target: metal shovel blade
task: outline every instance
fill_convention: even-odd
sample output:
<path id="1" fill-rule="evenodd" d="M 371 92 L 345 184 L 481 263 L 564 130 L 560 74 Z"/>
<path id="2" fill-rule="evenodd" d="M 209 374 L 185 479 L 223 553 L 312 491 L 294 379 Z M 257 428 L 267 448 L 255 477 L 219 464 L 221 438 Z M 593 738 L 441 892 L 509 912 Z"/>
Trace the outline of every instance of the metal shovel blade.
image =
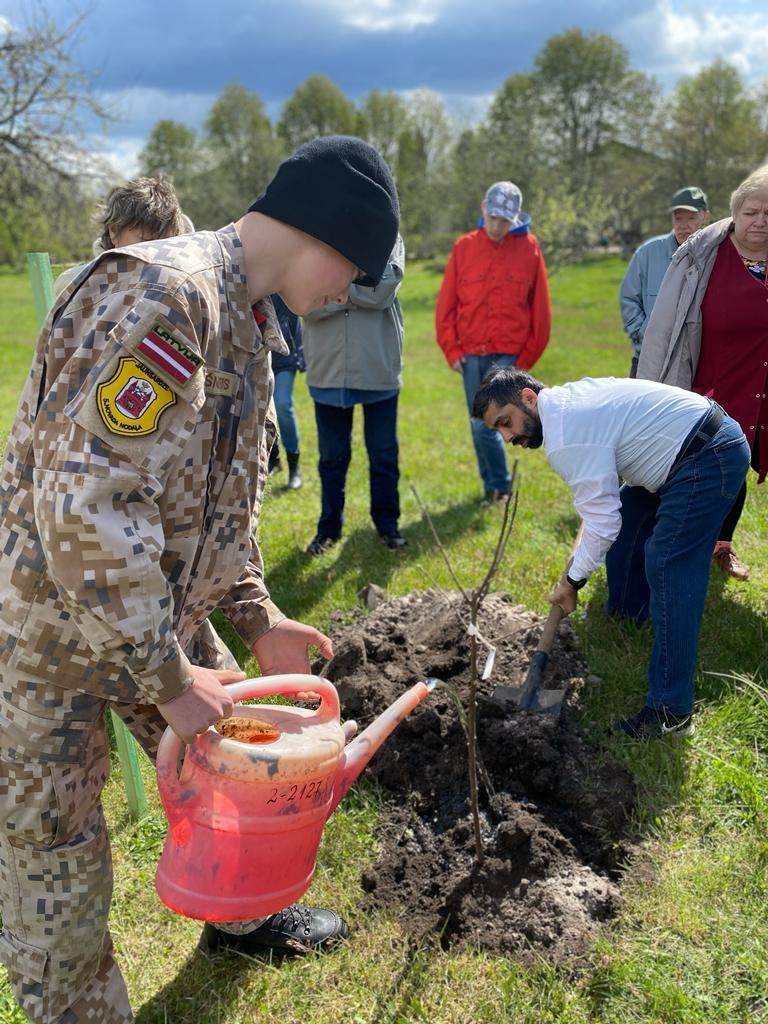
<path id="1" fill-rule="evenodd" d="M 557 605 L 553 605 L 545 622 L 539 642 L 533 655 L 524 681 L 521 687 L 502 685 L 495 687 L 491 695 L 491 700 L 502 705 L 512 703 L 522 709 L 555 714 L 559 714 L 566 691 L 566 687 L 550 688 L 542 688 L 543 679 L 558 626 L 562 618 L 562 609 Z"/>

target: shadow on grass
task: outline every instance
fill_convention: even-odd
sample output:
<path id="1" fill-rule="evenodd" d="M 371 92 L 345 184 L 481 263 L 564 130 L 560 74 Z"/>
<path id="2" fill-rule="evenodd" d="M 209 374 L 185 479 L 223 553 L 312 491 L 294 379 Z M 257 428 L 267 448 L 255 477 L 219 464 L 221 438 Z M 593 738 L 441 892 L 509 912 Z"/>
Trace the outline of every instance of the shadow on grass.
<path id="1" fill-rule="evenodd" d="M 172 1021 L 199 1022 L 206 1024 L 224 1024 L 233 1018 L 233 1011 L 245 991 L 255 1015 L 268 1002 L 269 988 L 274 983 L 276 973 L 302 966 L 300 959 L 223 955 L 211 959 L 195 951 L 190 956 L 173 979 L 140 1008 L 135 1015 L 135 1024 L 167 1024 Z M 421 1005 L 420 995 L 426 986 L 430 947 L 408 940 L 405 962 L 370 1009 L 370 1024 L 395 1024 L 406 1019 L 408 1012 Z"/>
<path id="2" fill-rule="evenodd" d="M 379 995 L 370 1017 L 371 1024 L 394 1024 L 411 1019 L 425 1019 L 420 996 L 428 983 L 429 951 L 427 943 L 419 943 L 408 937 L 404 950 L 405 961 L 401 969 L 393 977 L 386 991 Z"/>
<path id="3" fill-rule="evenodd" d="M 270 592 L 279 606 L 289 610 L 291 616 L 298 619 L 317 602 L 318 596 L 333 582 L 343 580 L 347 588 L 358 591 L 371 582 L 385 589 L 392 574 L 406 562 L 421 563 L 425 549 L 434 547 L 435 541 L 428 522 L 424 518 L 404 530 L 409 545 L 400 549 L 390 550 L 380 540 L 373 525 L 361 526 L 343 535 L 339 542 L 322 555 L 313 557 L 302 549 L 296 549 L 283 559 L 272 564 L 266 575 Z M 430 517 L 441 543 L 448 548 L 452 542 L 472 534 L 485 532 L 487 512 L 481 509 L 475 501 L 466 500 L 436 513 L 430 512 Z M 430 581 L 425 576 L 424 587 L 431 586 Z"/>
<path id="4" fill-rule="evenodd" d="M 172 1022 L 197 1022 L 201 1024 L 223 1024 L 232 1019 L 231 1008 L 238 1003 L 242 992 L 247 991 L 248 997 L 256 1009 L 267 992 L 275 971 L 290 964 L 289 960 L 272 959 L 268 956 L 252 958 L 235 954 L 226 954 L 210 958 L 194 950 L 175 977 L 139 1009 L 135 1016 L 136 1024 L 166 1024 Z"/>
<path id="5" fill-rule="evenodd" d="M 638 783 L 637 831 L 653 829 L 666 810 L 678 804 L 690 773 L 689 739 L 673 737 L 649 741 L 633 741 L 611 733 L 611 723 L 637 711 L 644 705 L 647 686 L 647 666 L 653 642 L 653 627 L 648 623 L 639 626 L 609 617 L 604 610 L 606 590 L 604 580 L 595 585 L 584 614 L 573 623 L 592 675 L 581 699 L 581 728 L 588 741 L 632 772 Z M 695 684 L 695 718 L 701 727 L 705 713 L 731 697 L 735 686 L 733 675 L 766 676 L 765 626 L 763 617 L 741 601 L 735 600 L 724 579 L 713 571 L 701 630 Z M 692 742 L 700 742 L 696 734 Z"/>

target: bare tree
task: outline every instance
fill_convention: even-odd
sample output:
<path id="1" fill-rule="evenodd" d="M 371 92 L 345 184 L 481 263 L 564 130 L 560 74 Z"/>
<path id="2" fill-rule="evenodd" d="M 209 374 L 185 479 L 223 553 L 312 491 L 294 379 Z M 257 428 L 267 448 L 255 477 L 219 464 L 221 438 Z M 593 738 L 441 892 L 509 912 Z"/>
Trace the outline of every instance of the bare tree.
<path id="1" fill-rule="evenodd" d="M 45 14 L 42 5 L 36 5 L 27 25 L 20 30 L 0 18 L 0 177 L 4 184 L 0 197 L 0 237 L 6 258 L 18 255 L 13 251 L 26 244 L 24 225 L 28 218 L 30 200 L 35 200 L 39 213 L 60 211 L 62 202 L 68 203 L 79 190 L 79 183 L 88 176 L 104 176 L 104 165 L 84 148 L 83 121 L 86 115 L 94 117 L 100 126 L 112 120 L 106 110 L 90 92 L 94 76 L 78 69 L 73 63 L 71 50 L 82 21 L 82 15 L 61 28 Z"/>
<path id="2" fill-rule="evenodd" d="M 71 49 L 82 20 L 82 15 L 63 27 L 58 26 L 43 13 L 22 31 L 0 24 L 0 150 L 5 160 L 44 169 L 54 174 L 68 176 L 81 167 L 86 154 L 82 147 L 82 118 L 87 112 L 103 124 L 111 120 L 110 115 L 91 93 L 94 75 L 77 69 L 72 62 Z"/>

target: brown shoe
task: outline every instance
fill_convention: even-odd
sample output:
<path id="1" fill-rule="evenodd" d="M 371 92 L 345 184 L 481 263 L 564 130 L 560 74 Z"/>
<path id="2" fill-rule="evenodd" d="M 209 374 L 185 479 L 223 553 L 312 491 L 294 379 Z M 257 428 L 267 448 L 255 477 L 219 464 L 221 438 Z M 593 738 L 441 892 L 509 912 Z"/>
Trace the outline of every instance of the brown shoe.
<path id="1" fill-rule="evenodd" d="M 727 575 L 738 580 L 745 581 L 749 579 L 750 571 L 749 567 L 742 563 L 734 551 L 731 545 L 718 542 L 713 553 L 713 562 Z"/>

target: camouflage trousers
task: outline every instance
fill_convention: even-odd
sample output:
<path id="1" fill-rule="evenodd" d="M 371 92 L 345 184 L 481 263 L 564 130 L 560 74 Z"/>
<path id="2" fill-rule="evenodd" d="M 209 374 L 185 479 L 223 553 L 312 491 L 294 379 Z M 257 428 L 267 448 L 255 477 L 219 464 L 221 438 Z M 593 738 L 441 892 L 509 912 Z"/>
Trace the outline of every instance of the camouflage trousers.
<path id="1" fill-rule="evenodd" d="M 124 1024 L 134 1021 L 124 980 L 116 962 L 108 922 L 113 880 L 110 847 L 100 796 L 109 772 L 110 758 L 105 720 L 106 702 L 97 696 L 52 688 L 49 684 L 18 677 L 3 667 L 0 694 L 0 903 L 3 928 L 0 934 L 0 961 L 6 968 L 17 1000 L 33 1024 Z M 111 704 L 153 761 L 166 724 L 154 705 Z"/>

